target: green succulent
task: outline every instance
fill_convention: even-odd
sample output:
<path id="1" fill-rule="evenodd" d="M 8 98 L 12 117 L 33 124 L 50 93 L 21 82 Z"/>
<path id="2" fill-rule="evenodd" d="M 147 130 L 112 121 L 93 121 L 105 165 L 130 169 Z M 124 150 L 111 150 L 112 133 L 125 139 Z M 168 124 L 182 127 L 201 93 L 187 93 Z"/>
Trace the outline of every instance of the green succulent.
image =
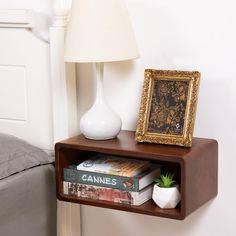
<path id="1" fill-rule="evenodd" d="M 174 172 L 173 174 L 169 173 L 165 173 L 167 174 L 161 174 L 159 178 L 155 181 L 159 187 L 166 188 L 174 187 L 176 185 L 176 181 L 174 179 Z"/>

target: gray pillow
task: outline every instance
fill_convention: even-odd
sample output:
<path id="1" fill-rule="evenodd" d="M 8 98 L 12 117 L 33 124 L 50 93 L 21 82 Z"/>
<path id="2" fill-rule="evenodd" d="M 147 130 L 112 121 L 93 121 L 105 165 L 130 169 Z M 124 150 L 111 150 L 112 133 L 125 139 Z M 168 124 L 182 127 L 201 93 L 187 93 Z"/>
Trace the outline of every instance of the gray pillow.
<path id="1" fill-rule="evenodd" d="M 32 167 L 44 164 L 51 163 L 54 161 L 54 157 L 51 155 L 49 155 L 41 149 L 26 142 L 20 139 L 10 135 L 0 133 L 0 179 L 7 177 L 13 174 Z"/>

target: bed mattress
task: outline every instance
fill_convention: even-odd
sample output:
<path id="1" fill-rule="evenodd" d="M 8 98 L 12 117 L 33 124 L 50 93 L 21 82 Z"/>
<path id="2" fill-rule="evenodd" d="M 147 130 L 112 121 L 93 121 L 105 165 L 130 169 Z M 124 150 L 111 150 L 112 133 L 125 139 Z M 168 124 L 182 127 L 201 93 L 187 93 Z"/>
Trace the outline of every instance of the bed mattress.
<path id="1" fill-rule="evenodd" d="M 0 180 L 0 235 L 3 236 L 56 236 L 56 201 L 54 167 L 52 164 L 45 165 L 34 167 Z"/>

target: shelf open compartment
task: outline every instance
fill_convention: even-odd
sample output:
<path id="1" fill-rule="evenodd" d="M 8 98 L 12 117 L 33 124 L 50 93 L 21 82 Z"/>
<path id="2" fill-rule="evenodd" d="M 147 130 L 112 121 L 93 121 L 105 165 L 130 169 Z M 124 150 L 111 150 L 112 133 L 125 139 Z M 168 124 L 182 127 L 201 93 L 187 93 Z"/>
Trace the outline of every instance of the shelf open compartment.
<path id="1" fill-rule="evenodd" d="M 134 132 L 130 131 L 122 131 L 116 139 L 104 141 L 99 141 L 89 140 L 80 135 L 61 142 L 57 143 L 55 147 L 56 155 L 56 170 L 57 196 L 59 200 L 76 203 L 125 211 L 169 218 L 182 220 L 188 215 L 209 200 L 217 195 L 218 159 L 218 149 L 216 140 L 209 139 L 193 138 L 193 146 L 189 148 L 166 145 L 136 143 L 134 139 Z M 146 160 L 163 165 L 163 171 L 168 171 L 175 172 L 176 178 L 180 186 L 181 202 L 173 209 L 162 209 L 157 206 L 152 199 L 139 206 L 133 206 L 105 201 L 101 201 L 76 197 L 63 194 L 63 168 L 75 163 L 80 163 L 97 153 L 108 154 L 122 156 L 128 158 L 132 158 Z"/>

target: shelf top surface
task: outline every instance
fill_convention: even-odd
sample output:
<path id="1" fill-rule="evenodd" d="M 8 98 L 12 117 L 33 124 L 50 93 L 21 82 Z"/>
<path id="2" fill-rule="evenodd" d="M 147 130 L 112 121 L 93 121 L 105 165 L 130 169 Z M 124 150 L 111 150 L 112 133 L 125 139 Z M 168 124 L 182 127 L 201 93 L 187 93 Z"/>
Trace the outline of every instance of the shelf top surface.
<path id="1" fill-rule="evenodd" d="M 213 144 L 217 145 L 216 141 L 212 139 L 197 138 L 193 138 L 192 148 L 169 145 L 158 144 L 142 143 L 137 143 L 135 140 L 135 131 L 121 131 L 117 138 L 109 140 L 92 140 L 85 138 L 82 134 L 57 143 L 57 147 L 66 147 L 84 150 L 88 151 L 103 152 L 105 153 L 135 156 L 145 155 L 150 157 L 155 156 L 171 157 L 182 158 L 193 152 L 197 151 L 198 152 L 204 149 Z"/>

